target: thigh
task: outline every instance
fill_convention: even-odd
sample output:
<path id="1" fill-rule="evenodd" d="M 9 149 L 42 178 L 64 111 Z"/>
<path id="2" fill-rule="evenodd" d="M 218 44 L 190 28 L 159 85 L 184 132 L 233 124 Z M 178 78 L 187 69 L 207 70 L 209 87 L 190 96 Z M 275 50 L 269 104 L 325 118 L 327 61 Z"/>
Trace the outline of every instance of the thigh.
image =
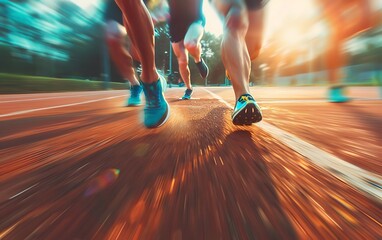
<path id="1" fill-rule="evenodd" d="M 184 39 L 188 29 L 189 24 L 185 22 L 184 19 L 179 19 L 172 17 L 169 22 L 169 27 L 170 39 L 172 43 L 182 42 Z"/>
<path id="2" fill-rule="evenodd" d="M 250 52 L 258 50 L 261 45 L 263 36 L 264 20 L 264 9 L 260 8 L 262 9 L 248 11 L 249 25 L 246 36 L 246 41 L 249 53 Z"/>
<path id="3" fill-rule="evenodd" d="M 188 52 L 185 47 L 183 41 L 179 41 L 179 42 L 172 43 L 172 48 L 173 46 L 174 53 L 179 61 L 186 62 L 188 62 Z"/>
<path id="4" fill-rule="evenodd" d="M 336 35 L 340 38 L 345 39 L 349 38 L 360 32 L 372 27 L 373 23 L 372 14 L 369 1 L 351 0 L 346 1 L 340 0 L 334 0 L 330 1 L 318 1 L 321 5 L 323 13 L 324 18 L 328 21 L 332 30 L 332 34 Z"/>
<path id="5" fill-rule="evenodd" d="M 238 7 L 242 9 L 246 8 L 244 0 L 211 0 L 212 5 L 213 5 L 221 16 L 224 17 L 228 14 L 229 10 L 234 6 Z"/>
<path id="6" fill-rule="evenodd" d="M 109 20 L 106 22 L 105 31 L 108 38 L 122 38 L 126 36 L 127 34 L 126 30 L 125 30 L 124 26 L 123 26 L 118 22 L 113 20 Z"/>
<path id="7" fill-rule="evenodd" d="M 184 42 L 198 42 L 200 41 L 202 37 L 204 32 L 204 28 L 200 22 L 200 21 L 196 22 L 195 22 L 190 25 L 184 39 Z"/>

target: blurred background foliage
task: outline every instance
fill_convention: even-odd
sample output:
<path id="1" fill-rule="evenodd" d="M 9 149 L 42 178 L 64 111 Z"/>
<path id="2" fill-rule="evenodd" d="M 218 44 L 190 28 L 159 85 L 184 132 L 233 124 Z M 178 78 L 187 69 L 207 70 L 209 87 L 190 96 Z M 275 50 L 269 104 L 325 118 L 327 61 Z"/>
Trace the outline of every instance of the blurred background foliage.
<path id="1" fill-rule="evenodd" d="M 91 80 L 102 81 L 106 79 L 112 82 L 124 82 L 109 59 L 104 39 L 103 26 L 104 0 L 83 1 L 59 0 L 0 0 L 0 72 L 4 73 L 58 78 Z M 326 84 L 324 55 L 325 39 L 325 34 L 319 34 L 312 37 L 308 34 L 317 22 L 312 22 L 308 15 L 280 16 L 276 19 L 272 14 L 266 21 L 273 23 L 271 31 L 268 31 L 260 56 L 254 61 L 250 80 L 252 84 L 275 85 L 303 85 Z M 350 77 L 345 80 L 349 83 L 366 84 L 380 84 L 382 76 L 382 29 L 381 25 L 352 39 L 344 47 L 344 51 L 349 60 L 348 65 L 344 67 Z M 201 79 L 191 58 L 190 66 L 192 82 L 197 85 L 216 85 L 229 84 L 225 79 L 225 71 L 221 60 L 220 49 L 221 35 L 207 31 L 202 40 L 203 56 L 210 68 L 210 75 L 207 80 Z M 169 82 L 177 84 L 180 80 L 176 58 L 171 56 L 170 43 L 168 37 L 168 28 L 165 22 L 156 26 L 156 63 L 158 68 L 168 76 Z M 288 42 L 285 36 L 290 36 L 290 32 L 297 29 L 301 31 L 294 35 L 301 37 L 294 42 Z M 281 27 L 276 28 L 274 22 L 282 22 Z M 378 18 L 382 19 L 380 9 Z M 276 3 L 283 1 L 272 1 Z"/>

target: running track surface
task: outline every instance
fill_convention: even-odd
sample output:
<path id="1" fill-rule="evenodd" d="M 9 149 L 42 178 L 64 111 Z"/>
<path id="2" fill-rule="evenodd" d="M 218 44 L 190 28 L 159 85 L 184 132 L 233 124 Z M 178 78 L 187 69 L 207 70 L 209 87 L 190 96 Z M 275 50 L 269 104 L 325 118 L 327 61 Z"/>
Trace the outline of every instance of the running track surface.
<path id="1" fill-rule="evenodd" d="M 354 89 L 353 93 L 362 98 L 346 104 L 329 104 L 322 100 L 323 88 L 292 89 L 282 88 L 262 88 L 253 90 L 263 110 L 264 123 L 247 127 L 232 126 L 230 115 L 234 101 L 231 88 L 195 88 L 194 100 L 179 101 L 184 89 L 171 88 L 165 93 L 171 107 L 171 118 L 162 128 L 147 130 L 140 123 L 141 107 L 131 108 L 123 107 L 126 91 L 115 91 L 14 95 L 0 95 L 0 239 L 239 239 L 382 239 L 382 207 L 380 195 L 382 124 L 381 102 L 373 89 Z M 331 163 L 330 168 L 323 165 L 329 155 L 347 164 Z M 288 145 L 290 138 L 298 139 L 290 145 L 305 142 L 301 150 Z M 305 155 L 306 148 L 322 150 Z M 273 127 L 282 132 L 278 135 L 271 131 Z M 371 186 L 357 183 L 365 181 Z M 343 167 L 350 163 L 351 168 Z"/>

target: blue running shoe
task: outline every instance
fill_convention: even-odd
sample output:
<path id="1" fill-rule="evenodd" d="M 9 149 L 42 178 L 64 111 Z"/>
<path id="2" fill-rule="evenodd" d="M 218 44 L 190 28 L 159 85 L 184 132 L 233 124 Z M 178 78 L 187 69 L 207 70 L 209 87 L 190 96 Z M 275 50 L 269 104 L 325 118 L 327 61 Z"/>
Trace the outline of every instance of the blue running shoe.
<path id="1" fill-rule="evenodd" d="M 233 124 L 238 125 L 251 125 L 252 123 L 256 123 L 261 121 L 262 119 L 262 115 L 260 107 L 257 104 L 253 97 L 249 94 L 242 94 L 237 101 L 233 112 L 232 117 Z"/>
<path id="2" fill-rule="evenodd" d="M 165 99 L 163 92 L 166 87 L 166 82 L 164 78 L 160 76 L 157 82 L 150 84 L 142 83 L 143 89 L 146 99 L 146 104 L 144 110 L 144 125 L 148 128 L 155 128 L 160 126 L 164 124 L 167 120 L 169 116 L 169 105 Z"/>
<path id="3" fill-rule="evenodd" d="M 141 85 L 132 85 L 130 88 L 130 96 L 127 100 L 126 106 L 137 106 L 141 105 L 141 100 L 140 95 L 142 91 L 143 90 Z"/>
<path id="4" fill-rule="evenodd" d="M 193 92 L 193 89 L 186 89 L 183 97 L 182 98 L 183 100 L 187 100 L 191 99 L 191 96 Z"/>
<path id="5" fill-rule="evenodd" d="M 341 103 L 350 101 L 350 98 L 346 96 L 345 97 L 344 91 L 344 87 L 342 86 L 334 86 L 336 87 L 331 87 L 328 92 L 328 101 L 332 103 Z"/>

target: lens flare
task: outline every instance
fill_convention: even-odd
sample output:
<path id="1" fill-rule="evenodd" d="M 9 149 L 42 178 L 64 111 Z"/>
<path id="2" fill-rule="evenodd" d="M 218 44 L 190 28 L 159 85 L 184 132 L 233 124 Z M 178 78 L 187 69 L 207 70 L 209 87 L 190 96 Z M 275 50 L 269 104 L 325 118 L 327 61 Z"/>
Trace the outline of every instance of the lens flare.
<path id="1" fill-rule="evenodd" d="M 95 194 L 105 189 L 110 186 L 115 182 L 119 175 L 120 171 L 119 169 L 108 169 L 103 171 L 99 174 L 99 175 L 90 181 L 87 188 L 84 193 L 85 196 L 90 196 Z"/>

